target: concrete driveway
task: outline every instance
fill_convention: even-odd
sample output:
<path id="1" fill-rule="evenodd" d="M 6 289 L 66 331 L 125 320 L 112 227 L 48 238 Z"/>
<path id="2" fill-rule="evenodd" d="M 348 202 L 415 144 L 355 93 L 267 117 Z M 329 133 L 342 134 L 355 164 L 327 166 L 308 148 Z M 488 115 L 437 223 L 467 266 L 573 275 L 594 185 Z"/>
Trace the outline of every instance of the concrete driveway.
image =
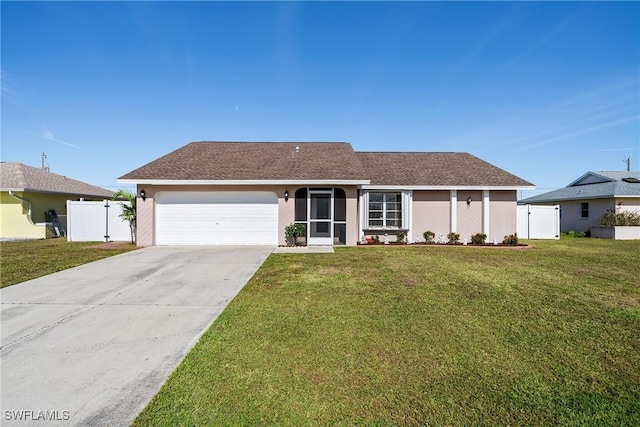
<path id="1" fill-rule="evenodd" d="M 128 425 L 149 401 L 205 330 L 242 288 L 272 251 L 272 247 L 151 247 L 105 259 L 0 290 L 1 312 L 1 425 L 52 425 L 113 426 Z"/>

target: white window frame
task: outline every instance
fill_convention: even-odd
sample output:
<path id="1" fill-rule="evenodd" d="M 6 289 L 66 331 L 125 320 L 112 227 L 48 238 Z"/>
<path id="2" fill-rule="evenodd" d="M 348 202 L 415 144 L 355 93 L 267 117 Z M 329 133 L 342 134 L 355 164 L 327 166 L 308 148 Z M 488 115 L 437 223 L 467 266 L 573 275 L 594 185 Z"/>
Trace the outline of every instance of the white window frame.
<path id="1" fill-rule="evenodd" d="M 379 230 L 384 231 L 388 230 L 392 231 L 405 230 L 409 230 L 410 218 L 410 207 L 411 193 L 410 191 L 374 190 L 365 190 L 362 194 L 362 222 L 364 230 Z M 401 223 L 399 227 L 371 226 L 369 222 L 370 193 L 381 194 L 401 194 L 400 204 Z M 383 224 L 386 224 L 387 220 L 386 213 L 386 203 L 383 201 Z"/>
<path id="2" fill-rule="evenodd" d="M 580 207 L 579 205 L 580 211 L 580 218 L 581 220 L 585 220 L 589 219 L 590 209 L 589 203 L 587 202 L 580 202 Z M 587 215 L 585 216 L 583 215 L 585 212 L 585 210 Z M 585 207 L 586 204 L 586 209 Z"/>

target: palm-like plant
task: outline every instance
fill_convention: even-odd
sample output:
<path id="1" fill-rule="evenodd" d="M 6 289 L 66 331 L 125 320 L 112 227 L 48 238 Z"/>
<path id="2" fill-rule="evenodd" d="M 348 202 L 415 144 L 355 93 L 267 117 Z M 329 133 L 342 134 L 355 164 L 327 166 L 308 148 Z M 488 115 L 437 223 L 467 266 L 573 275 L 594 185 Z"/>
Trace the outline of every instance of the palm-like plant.
<path id="1" fill-rule="evenodd" d="M 136 232 L 136 195 L 128 190 L 120 189 L 114 193 L 113 200 L 125 201 L 129 203 L 120 203 L 121 207 L 121 213 L 119 217 L 128 222 L 130 227 L 131 233 L 131 242 L 135 244 Z"/>

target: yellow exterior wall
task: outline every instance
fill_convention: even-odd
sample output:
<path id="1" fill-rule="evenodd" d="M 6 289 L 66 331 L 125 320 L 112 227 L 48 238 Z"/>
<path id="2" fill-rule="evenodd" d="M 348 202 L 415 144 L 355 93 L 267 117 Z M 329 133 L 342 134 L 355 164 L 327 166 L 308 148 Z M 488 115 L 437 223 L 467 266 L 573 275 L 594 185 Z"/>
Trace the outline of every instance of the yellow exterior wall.
<path id="1" fill-rule="evenodd" d="M 46 236 L 46 226 L 36 226 L 31 220 L 28 215 L 28 205 L 12 197 L 6 192 L 0 192 L 0 238 L 19 239 L 19 238 L 38 239 L 44 239 Z M 19 197 L 23 197 L 23 193 L 16 193 Z"/>
<path id="2" fill-rule="evenodd" d="M 46 227 L 36 225 L 36 223 L 42 223 L 46 222 L 46 212 L 49 210 L 55 210 L 59 218 L 62 225 L 66 230 L 66 200 L 78 200 L 80 196 L 67 194 L 22 192 L 13 192 L 19 197 L 31 202 L 32 209 L 31 218 L 28 215 L 28 204 L 20 201 L 9 195 L 7 191 L 0 192 L 0 238 L 46 238 Z M 103 200 L 99 198 L 86 198 L 83 200 Z"/>

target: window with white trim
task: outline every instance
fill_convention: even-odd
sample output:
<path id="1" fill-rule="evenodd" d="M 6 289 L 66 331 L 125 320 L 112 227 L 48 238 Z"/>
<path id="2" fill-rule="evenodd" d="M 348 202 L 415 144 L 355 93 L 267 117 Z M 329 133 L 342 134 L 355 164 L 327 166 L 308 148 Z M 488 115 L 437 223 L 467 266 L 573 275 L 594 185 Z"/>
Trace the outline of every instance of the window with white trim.
<path id="1" fill-rule="evenodd" d="M 589 218 L 589 203 L 587 202 L 582 202 L 581 205 L 581 218 L 584 219 Z"/>
<path id="2" fill-rule="evenodd" d="M 402 192 L 387 193 L 377 192 L 369 192 L 366 215 L 367 224 L 367 228 L 372 229 L 399 229 L 403 227 L 403 213 Z"/>

